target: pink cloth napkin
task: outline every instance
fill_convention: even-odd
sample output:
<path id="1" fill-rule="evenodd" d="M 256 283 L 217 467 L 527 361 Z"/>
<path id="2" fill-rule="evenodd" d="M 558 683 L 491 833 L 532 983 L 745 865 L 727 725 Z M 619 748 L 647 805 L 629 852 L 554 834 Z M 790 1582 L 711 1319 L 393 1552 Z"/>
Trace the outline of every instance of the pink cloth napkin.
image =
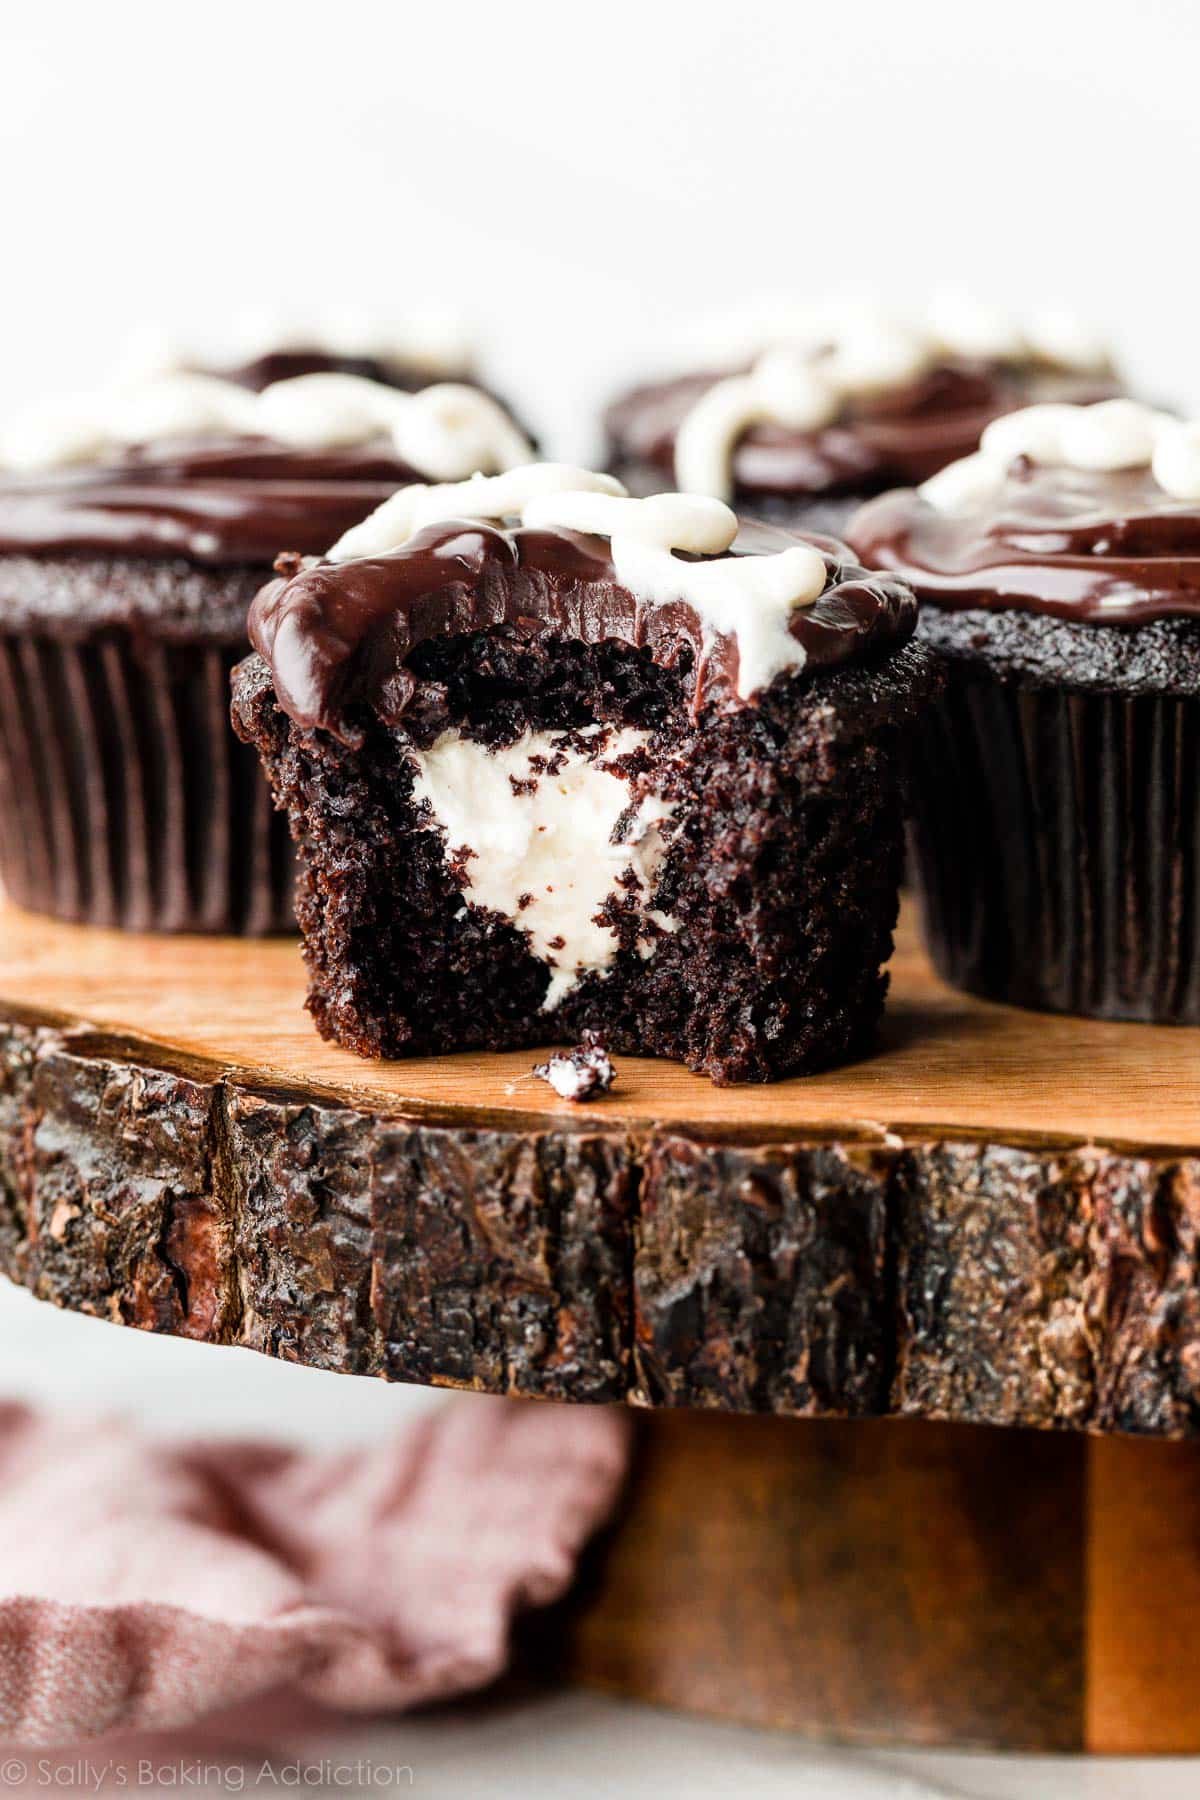
<path id="1" fill-rule="evenodd" d="M 385 1445 L 330 1455 L 237 1443 L 169 1444 L 142 1437 L 122 1422 L 53 1420 L 16 1405 L 0 1405 L 0 1733 L 10 1744 L 63 1746 L 108 1732 L 178 1727 L 250 1696 L 292 1685 L 328 1706 L 365 1711 L 413 1706 L 482 1686 L 503 1671 L 514 1613 L 555 1599 L 568 1587 L 579 1550 L 614 1504 L 627 1462 L 627 1422 L 616 1410 L 473 1397 L 420 1417 Z"/>

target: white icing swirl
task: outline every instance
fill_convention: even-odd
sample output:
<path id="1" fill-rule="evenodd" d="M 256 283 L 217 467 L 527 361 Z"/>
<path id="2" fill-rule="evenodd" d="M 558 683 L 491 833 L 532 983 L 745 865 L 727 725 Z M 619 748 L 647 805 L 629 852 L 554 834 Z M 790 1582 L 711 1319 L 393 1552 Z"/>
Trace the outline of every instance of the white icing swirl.
<path id="1" fill-rule="evenodd" d="M 717 318 L 684 335 L 690 356 L 728 365 L 752 360 L 769 348 L 788 348 L 810 354 L 838 347 L 846 338 L 872 338 L 894 344 L 894 355 L 920 353 L 919 371 L 931 357 L 950 355 L 1004 362 L 1036 360 L 1079 374 L 1102 373 L 1112 368 L 1111 350 L 1091 325 L 1064 306 L 1046 306 L 1018 313 L 951 289 L 932 296 L 921 310 L 910 313 L 857 298 L 800 301 L 770 296 Z"/>
<path id="2" fill-rule="evenodd" d="M 454 481 L 478 471 L 501 471 L 528 461 L 533 449 L 502 406 L 480 389 L 464 384 L 438 383 L 404 397 L 406 403 L 395 415 L 391 436 L 402 459 L 437 482 Z"/>
<path id="3" fill-rule="evenodd" d="M 931 353 L 991 362 L 1017 362 L 1029 358 L 1032 348 L 1024 322 L 1002 306 L 959 291 L 944 291 L 931 298 L 925 316 L 925 336 Z"/>
<path id="4" fill-rule="evenodd" d="M 124 446 L 187 435 L 255 433 L 259 414 L 257 397 L 236 385 L 214 377 L 192 373 L 178 373 L 111 393 L 95 413 L 97 425 L 112 444 Z"/>
<path id="5" fill-rule="evenodd" d="M 984 430 L 980 447 L 983 455 L 1006 465 L 1022 454 L 1035 462 L 1087 471 L 1111 471 L 1149 465 L 1160 429 L 1171 421 L 1169 416 L 1130 399 L 1115 399 L 1084 406 L 1060 404 L 1030 407 L 998 419 Z"/>
<path id="6" fill-rule="evenodd" d="M 468 375 L 475 360 L 471 334 L 463 318 L 445 309 L 412 310 L 401 316 L 387 316 L 364 306 L 349 303 L 301 313 L 270 307 L 246 310 L 235 326 L 236 349 L 248 361 L 274 352 L 307 351 L 380 362 L 391 369 L 415 369 L 443 379 Z"/>
<path id="7" fill-rule="evenodd" d="M 1093 332 L 1062 310 L 1047 309 L 1027 320 L 959 295 L 943 295 L 930 303 L 924 321 L 914 322 L 862 304 L 805 306 L 768 310 L 724 346 L 729 358 L 757 354 L 750 371 L 716 381 L 690 409 L 676 433 L 675 474 L 680 489 L 730 499 L 733 490 L 732 459 L 739 437 L 760 422 L 803 431 L 817 430 L 834 419 L 847 400 L 914 382 L 949 356 L 998 362 L 1042 361 L 1077 373 L 1095 373 L 1110 367 L 1108 352 Z"/>
<path id="8" fill-rule="evenodd" d="M 1012 462 L 1023 456 L 1035 464 L 1068 468 L 1084 472 L 1105 472 L 1148 467 L 1165 495 L 1178 500 L 1200 500 L 1200 422 L 1181 422 L 1170 415 L 1129 399 L 1116 399 L 1080 406 L 1061 404 L 1037 405 L 999 418 L 985 429 L 978 452 L 948 466 L 921 485 L 919 492 L 937 511 L 950 515 L 967 514 L 991 503 L 999 495 Z"/>
<path id="9" fill-rule="evenodd" d="M 733 451 L 742 434 L 760 422 L 776 423 L 805 431 L 818 429 L 835 417 L 841 401 L 837 389 L 816 370 L 809 359 L 794 351 L 782 349 L 765 353 L 747 374 L 716 382 L 688 412 L 677 433 L 674 456 L 676 479 L 682 491 L 728 499 L 732 491 L 731 466 Z"/>
<path id="10" fill-rule="evenodd" d="M 267 385 L 257 396 L 254 416 L 260 433 L 296 448 L 314 450 L 344 447 L 391 435 L 395 419 L 403 415 L 392 403 L 393 389 L 358 376 L 332 372 L 317 372 Z"/>
<path id="11" fill-rule="evenodd" d="M 545 494 L 581 491 L 623 495 L 626 490 L 617 479 L 568 464 L 534 463 L 514 468 L 496 477 L 476 476 L 467 481 L 429 486 L 414 484 L 400 489 L 336 542 L 328 553 L 328 561 L 339 562 L 385 554 L 398 548 L 426 526 L 460 518 L 496 521 L 519 517 L 527 503 Z"/>
<path id="12" fill-rule="evenodd" d="M 119 352 L 114 378 L 127 383 L 173 373 L 219 368 L 276 354 L 302 352 L 376 362 L 395 372 L 414 371 L 434 380 L 469 377 L 475 362 L 473 338 L 462 318 L 443 309 L 387 317 L 357 304 L 300 312 L 274 306 L 247 308 L 224 339 L 191 339 L 177 336 L 160 323 L 143 320 L 126 335 Z"/>
<path id="13" fill-rule="evenodd" d="M 785 670 L 802 667 L 806 653 L 788 628 L 793 611 L 816 602 L 829 579 L 825 559 L 813 545 L 798 544 L 778 553 L 724 557 L 739 530 L 737 516 L 718 499 L 674 492 L 645 499 L 631 499 L 615 479 L 562 465 L 534 464 L 492 479 L 431 488 L 416 486 L 402 489 L 333 546 L 329 559 L 340 562 L 397 549 L 424 526 L 454 518 L 504 519 L 517 516 L 530 528 L 567 530 L 608 537 L 617 580 L 640 600 L 653 605 L 684 601 L 700 619 L 705 653 L 718 638 L 734 641 L 738 652 L 737 694 L 748 699 Z M 718 559 L 705 562 L 682 561 L 676 551 Z"/>
<path id="14" fill-rule="evenodd" d="M 384 440 L 401 460 L 440 481 L 505 469 L 528 460 L 532 448 L 501 406 L 481 390 L 462 384 L 435 384 L 412 394 L 352 375 L 319 372 L 271 384 L 257 394 L 227 380 L 202 374 L 175 373 L 89 395 L 59 409 L 42 409 L 14 421 L 0 436 L 0 465 L 24 472 L 91 461 L 111 451 L 178 437 L 220 435 L 268 437 L 298 448 L 319 451 Z"/>
<path id="15" fill-rule="evenodd" d="M 797 545 L 776 554 L 723 557 L 739 530 L 736 515 L 720 501 L 695 495 L 665 494 L 646 499 L 616 498 L 598 493 L 565 493 L 527 503 L 522 515 L 525 524 L 595 533 L 609 537 L 614 570 L 620 583 L 643 601 L 660 605 L 684 600 L 701 621 L 706 652 L 716 638 L 733 639 L 738 649 L 737 693 L 749 699 L 785 669 L 802 667 L 806 654 L 788 628 L 794 609 L 812 604 L 823 591 L 829 575 L 823 555 L 811 545 Z M 678 550 L 718 558 L 709 562 L 686 562 L 674 554 Z"/>
<path id="16" fill-rule="evenodd" d="M 918 491 L 935 510 L 947 515 L 965 515 L 984 505 L 997 493 L 1003 482 L 1005 465 L 979 451 L 948 465 L 920 486 Z"/>
<path id="17" fill-rule="evenodd" d="M 1200 501 L 1200 421 L 1170 422 L 1160 430 L 1154 449 L 1151 466 L 1156 482 L 1170 497 L 1183 501 Z"/>
<path id="18" fill-rule="evenodd" d="M 1025 323 L 1024 332 L 1027 346 L 1036 359 L 1054 368 L 1082 375 L 1102 375 L 1112 371 L 1113 360 L 1111 348 L 1102 333 L 1079 315 L 1062 306 L 1044 306 L 1031 314 Z"/>

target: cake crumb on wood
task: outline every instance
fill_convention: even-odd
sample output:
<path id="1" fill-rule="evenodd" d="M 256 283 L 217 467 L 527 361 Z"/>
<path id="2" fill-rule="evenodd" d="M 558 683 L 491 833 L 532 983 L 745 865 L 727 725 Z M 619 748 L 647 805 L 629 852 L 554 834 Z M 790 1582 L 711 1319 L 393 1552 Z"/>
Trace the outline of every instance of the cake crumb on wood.
<path id="1" fill-rule="evenodd" d="M 568 1052 L 556 1052 L 545 1062 L 534 1065 L 533 1074 L 548 1083 L 561 1098 L 575 1102 L 587 1102 L 598 1098 L 611 1088 L 615 1079 L 615 1067 L 605 1048 L 593 1039 L 585 1038 L 584 1042 Z"/>

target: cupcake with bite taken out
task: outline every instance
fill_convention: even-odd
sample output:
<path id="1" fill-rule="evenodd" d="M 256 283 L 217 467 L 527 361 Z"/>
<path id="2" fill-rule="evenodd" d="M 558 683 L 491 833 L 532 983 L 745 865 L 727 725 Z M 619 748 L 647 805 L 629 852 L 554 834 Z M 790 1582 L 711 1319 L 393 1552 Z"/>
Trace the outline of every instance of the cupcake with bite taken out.
<path id="1" fill-rule="evenodd" d="M 720 501 L 676 494 L 631 499 L 611 476 L 555 465 L 529 465 L 492 480 L 406 487 L 319 559 L 283 558 L 251 609 L 252 656 L 234 673 L 234 724 L 260 752 L 278 802 L 290 812 L 301 859 L 298 908 L 310 981 L 309 1007 L 322 1033 L 361 1055 L 390 1056 L 593 1041 L 615 1051 L 674 1058 L 722 1083 L 771 1080 L 841 1062 L 871 1044 L 884 996 L 897 904 L 904 740 L 935 679 L 930 654 L 911 642 L 917 606 L 905 583 L 862 570 L 841 544 L 740 522 Z"/>
<path id="2" fill-rule="evenodd" d="M 851 521 L 848 538 L 867 565 L 903 575 L 921 600 L 920 636 L 943 657 L 948 684 L 918 732 L 913 800 L 917 867 L 932 955 L 946 979 L 995 1000 L 1099 1017 L 1200 1024 L 1200 428 L 1126 400 L 1086 407 L 1040 405 L 993 423 L 978 451 L 920 486 L 873 500 Z"/>
<path id="3" fill-rule="evenodd" d="M 229 672 L 246 649 L 246 612 L 279 551 L 320 552 L 406 480 L 455 478 L 528 460 L 531 448 L 511 418 L 489 395 L 461 384 L 432 384 L 413 394 L 351 375 L 325 371 L 269 384 L 260 391 L 209 376 L 180 374 L 120 387 L 15 421 L 0 437 L 0 879 L 18 904 L 70 920 L 135 929 L 263 933 L 292 927 L 291 848 L 252 753 L 236 740 L 229 723 Z"/>
<path id="4" fill-rule="evenodd" d="M 974 449 L 990 420 L 1035 402 L 1092 402 L 1121 392 L 1108 351 L 1093 330 L 1057 310 L 1019 319 L 999 309 L 948 297 L 931 304 L 922 318 L 908 318 L 854 303 L 769 308 L 714 332 L 697 344 L 694 371 L 642 385 L 613 402 L 604 417 L 608 466 L 633 492 L 647 494 L 669 486 L 717 496 L 743 514 L 795 528 L 839 532 L 863 500 L 894 487 L 915 485 Z"/>

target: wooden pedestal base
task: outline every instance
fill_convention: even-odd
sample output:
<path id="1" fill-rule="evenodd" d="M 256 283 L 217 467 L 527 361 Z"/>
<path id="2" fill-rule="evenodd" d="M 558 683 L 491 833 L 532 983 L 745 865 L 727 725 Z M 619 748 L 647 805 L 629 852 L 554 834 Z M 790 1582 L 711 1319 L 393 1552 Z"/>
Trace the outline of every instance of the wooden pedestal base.
<path id="1" fill-rule="evenodd" d="M 569 1627 L 564 1663 L 573 1678 L 619 1693 L 724 1718 L 840 1739 L 1119 1753 L 1200 1753 L 1200 1447 L 925 1423 L 800 1421 L 692 1414 L 647 1417 L 624 1520 L 605 1549 Z"/>

